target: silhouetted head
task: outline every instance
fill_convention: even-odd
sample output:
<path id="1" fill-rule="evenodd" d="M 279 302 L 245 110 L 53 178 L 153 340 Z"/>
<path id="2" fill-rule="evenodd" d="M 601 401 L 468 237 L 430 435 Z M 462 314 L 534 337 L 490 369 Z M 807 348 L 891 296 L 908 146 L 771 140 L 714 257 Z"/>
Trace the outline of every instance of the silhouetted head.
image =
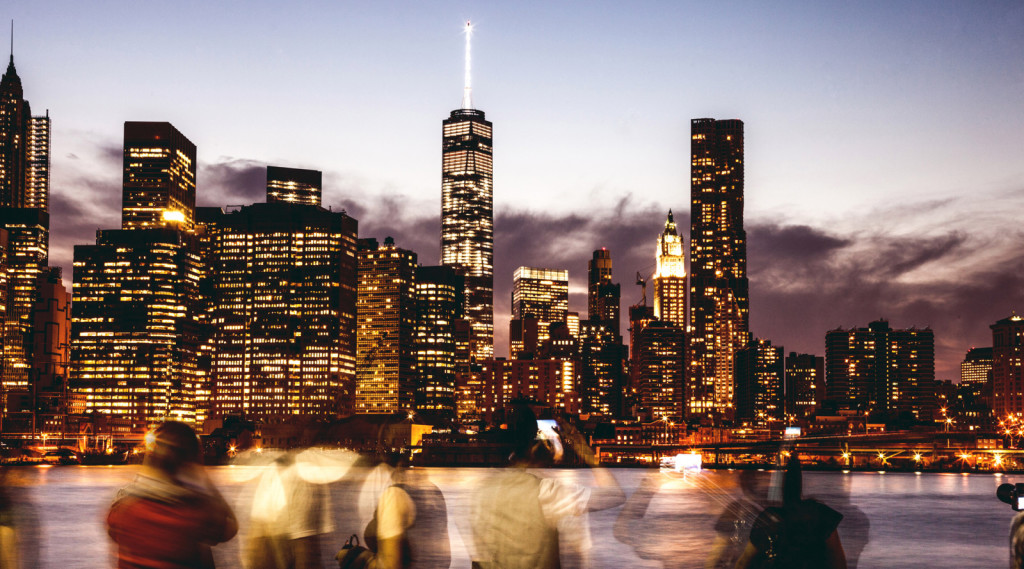
<path id="1" fill-rule="evenodd" d="M 153 468 L 172 476 L 178 472 L 182 466 L 192 463 L 197 464 L 201 463 L 199 439 L 191 427 L 183 423 L 175 421 L 167 421 L 157 427 L 147 435 L 147 452 L 145 464 Z"/>
<path id="2" fill-rule="evenodd" d="M 790 505 L 794 505 L 800 502 L 802 497 L 802 471 L 800 462 L 795 453 L 789 456 L 786 468 L 785 475 L 783 480 L 782 497 L 783 506 Z"/>
<path id="3" fill-rule="evenodd" d="M 527 404 L 516 403 L 509 408 L 506 417 L 506 424 L 512 448 L 513 459 L 529 459 L 530 450 L 537 441 L 538 424 L 535 413 Z"/>

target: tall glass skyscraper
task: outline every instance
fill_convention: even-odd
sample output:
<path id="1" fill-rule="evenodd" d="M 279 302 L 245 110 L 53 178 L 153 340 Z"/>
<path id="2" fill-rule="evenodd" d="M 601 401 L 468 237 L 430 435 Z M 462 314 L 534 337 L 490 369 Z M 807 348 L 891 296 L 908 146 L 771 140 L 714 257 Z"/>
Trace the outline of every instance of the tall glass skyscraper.
<path id="1" fill-rule="evenodd" d="M 744 172 L 743 122 L 739 120 L 719 120 L 705 118 L 691 120 L 691 228 L 690 353 L 687 369 L 687 411 L 690 416 L 731 415 L 733 406 L 732 397 L 735 351 L 747 345 L 749 304 L 746 268 L 746 236 L 743 224 Z"/>
<path id="2" fill-rule="evenodd" d="M 443 121 L 442 166 L 441 264 L 456 269 L 465 277 L 466 293 L 466 306 L 465 315 L 471 326 L 471 358 L 478 363 L 493 356 L 493 192 L 492 123 L 486 120 L 484 112 L 472 108 L 469 79 L 469 32 L 471 28 L 467 24 L 467 63 L 466 82 L 462 108 L 452 111 L 448 119 Z"/>
<path id="3" fill-rule="evenodd" d="M 140 229 L 178 226 L 189 231 L 194 224 L 194 215 L 196 191 L 196 146 L 168 122 L 124 122 L 124 152 L 122 210 L 122 229 Z"/>

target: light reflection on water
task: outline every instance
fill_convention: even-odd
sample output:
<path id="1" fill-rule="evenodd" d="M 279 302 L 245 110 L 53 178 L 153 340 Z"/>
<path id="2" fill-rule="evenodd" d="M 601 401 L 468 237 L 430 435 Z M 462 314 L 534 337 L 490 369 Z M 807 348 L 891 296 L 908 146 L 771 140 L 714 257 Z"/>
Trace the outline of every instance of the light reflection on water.
<path id="1" fill-rule="evenodd" d="M 1007 531 L 1014 512 L 995 498 L 995 487 L 1004 482 L 1024 482 L 1023 476 L 892 473 L 831 473 L 804 472 L 805 496 L 815 497 L 846 515 L 839 529 L 847 549 L 862 547 L 858 568 L 915 567 L 919 568 L 1007 567 Z M 590 557 L 593 568 L 619 568 L 702 567 L 714 536 L 713 525 L 726 504 L 739 493 L 737 471 L 705 471 L 687 480 L 665 483 L 650 502 L 633 544 L 622 544 L 611 535 L 620 508 L 590 514 L 593 545 Z M 42 540 L 39 566 L 58 569 L 113 567 L 113 557 L 103 518 L 116 490 L 130 481 L 136 472 L 135 467 L 72 466 L 48 468 L 11 468 L 16 497 L 33 504 Z M 412 470 L 412 476 L 425 476 L 442 489 L 448 506 L 453 568 L 469 568 L 469 556 L 463 543 L 470 493 L 490 472 L 484 469 L 438 468 Z M 351 519 L 350 490 L 344 483 L 331 486 L 336 532 L 325 540 L 324 567 L 334 566 L 333 554 L 349 534 L 361 532 L 361 524 Z M 212 467 L 211 475 L 235 509 L 244 531 L 250 494 L 245 481 L 252 477 L 241 467 Z M 646 476 L 662 476 L 650 470 L 621 469 L 612 471 L 628 495 L 634 493 Z M 238 539 L 215 548 L 218 568 L 238 567 Z M 551 470 L 547 475 L 582 484 L 593 483 L 587 470 Z"/>

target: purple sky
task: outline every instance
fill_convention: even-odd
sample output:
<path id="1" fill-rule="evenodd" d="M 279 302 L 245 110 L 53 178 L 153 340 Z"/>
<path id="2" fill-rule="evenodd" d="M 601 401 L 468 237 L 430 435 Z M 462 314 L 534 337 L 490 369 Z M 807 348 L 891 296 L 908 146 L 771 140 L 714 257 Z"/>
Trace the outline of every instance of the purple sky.
<path id="1" fill-rule="evenodd" d="M 15 20 L 15 62 L 35 114 L 49 109 L 53 121 L 52 262 L 71 272 L 72 246 L 93 241 L 95 229 L 119 226 L 121 133 L 124 120 L 167 120 L 199 146 L 198 202 L 202 205 L 246 204 L 262 199 L 265 164 L 323 169 L 326 205 L 345 208 L 360 221 L 361 236 L 391 236 L 430 265 L 439 260 L 440 124 L 462 96 L 462 21 L 474 20 L 474 102 L 495 123 L 496 353 L 505 354 L 512 271 L 520 264 L 570 270 L 572 309 L 585 312 L 586 263 L 595 247 L 610 248 L 625 307 L 641 298 L 633 276 L 653 271 L 655 242 L 669 208 L 687 229 L 689 205 L 689 120 L 697 117 L 738 118 L 746 123 L 746 199 L 752 332 L 790 350 L 824 355 L 824 332 L 886 317 L 894 327 L 929 326 L 936 332 L 938 379 L 957 379 L 959 361 L 970 346 L 991 345 L 990 324 L 1024 306 L 1024 6 L 1020 2 L 768 3 L 616 2 L 481 4 L 471 2 L 393 3 L 207 3 L 13 2 L 0 15 Z"/>

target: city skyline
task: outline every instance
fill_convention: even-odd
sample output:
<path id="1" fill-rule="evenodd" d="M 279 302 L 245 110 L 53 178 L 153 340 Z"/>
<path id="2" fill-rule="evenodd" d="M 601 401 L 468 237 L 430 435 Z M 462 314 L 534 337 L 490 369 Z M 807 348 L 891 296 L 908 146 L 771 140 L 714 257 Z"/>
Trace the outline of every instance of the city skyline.
<path id="1" fill-rule="evenodd" d="M 474 48 L 474 103 L 497 124 L 495 164 L 495 343 L 498 356 L 505 351 L 512 269 L 521 265 L 570 270 L 570 311 L 586 311 L 586 263 L 592 250 L 605 246 L 613 253 L 625 307 L 641 296 L 631 283 L 634 272 L 653 273 L 650 245 L 668 209 L 685 213 L 689 199 L 688 123 L 696 117 L 738 118 L 746 123 L 746 204 L 752 333 L 790 351 L 824 354 L 824 332 L 885 317 L 897 328 L 931 326 L 936 336 L 937 379 L 957 379 L 960 360 L 969 348 L 991 343 L 989 325 L 1023 306 L 1021 231 L 1015 218 L 1024 204 L 1021 113 L 1021 7 L 1002 2 L 975 7 L 910 3 L 891 8 L 827 8 L 795 4 L 779 11 L 746 4 L 727 8 L 646 4 L 629 12 L 535 7 L 526 15 L 453 3 L 448 9 L 412 7 L 398 15 L 324 6 L 284 15 L 263 7 L 241 19 L 223 8 L 192 6 L 187 17 L 147 6 L 129 16 L 112 7 L 15 7 L 14 59 L 35 115 L 49 108 L 53 123 L 51 264 L 63 266 L 70 284 L 70 248 L 119 225 L 121 146 L 118 134 L 125 120 L 168 120 L 198 145 L 197 205 L 247 204 L 262 200 L 267 163 L 323 170 L 325 207 L 346 208 L 360 223 L 360 237 L 393 237 L 430 265 L 438 260 L 437 122 L 462 98 L 461 20 L 472 19 L 479 25 Z M 175 62 L 149 48 L 129 50 L 142 30 L 186 45 Z M 301 40 L 315 29 L 336 31 L 323 51 Z M 147 55 L 167 73 L 143 76 L 131 71 Z M 728 49 L 715 49 L 704 31 L 730 29 Z M 266 77 L 283 78 L 296 87 L 265 95 Z M 230 45 L 242 35 L 269 36 L 277 28 L 276 42 Z M 403 127 L 368 126 L 361 115 Z M 569 133 L 573 152 L 556 151 Z M 557 66 L 540 57 L 558 50 Z M 136 24 L 143 21 L 161 21 L 153 30 Z M 776 77 L 757 67 L 775 65 Z"/>

